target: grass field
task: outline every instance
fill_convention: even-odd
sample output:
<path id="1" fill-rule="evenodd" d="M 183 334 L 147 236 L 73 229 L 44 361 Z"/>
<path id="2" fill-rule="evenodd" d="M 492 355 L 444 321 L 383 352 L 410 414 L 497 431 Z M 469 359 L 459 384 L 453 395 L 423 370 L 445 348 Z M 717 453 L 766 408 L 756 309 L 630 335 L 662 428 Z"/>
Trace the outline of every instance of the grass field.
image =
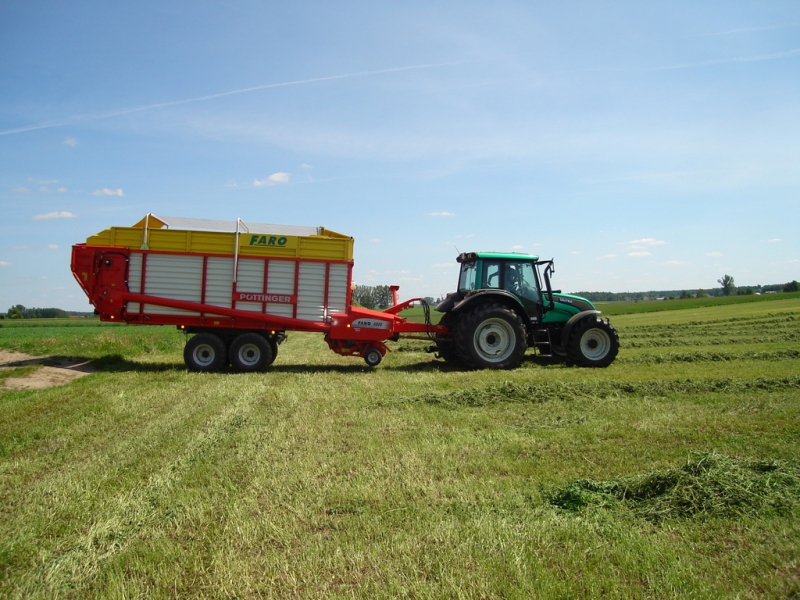
<path id="1" fill-rule="evenodd" d="M 605 370 L 578 369 L 532 357 L 515 371 L 459 371 L 433 359 L 423 341 L 401 341 L 376 369 L 330 352 L 319 334 L 290 334 L 270 372 L 262 374 L 192 374 L 182 365 L 183 336 L 170 328 L 99 325 L 96 321 L 0 322 L 0 348 L 29 354 L 94 359 L 100 371 L 63 386 L 33 392 L 4 389 L 3 377 L 30 374 L 35 365 L 0 372 L 0 598 L 317 598 L 340 597 L 477 598 L 721 598 L 783 598 L 800 596 L 800 298 L 780 296 L 770 300 L 615 315 L 622 343 L 618 360 Z"/>

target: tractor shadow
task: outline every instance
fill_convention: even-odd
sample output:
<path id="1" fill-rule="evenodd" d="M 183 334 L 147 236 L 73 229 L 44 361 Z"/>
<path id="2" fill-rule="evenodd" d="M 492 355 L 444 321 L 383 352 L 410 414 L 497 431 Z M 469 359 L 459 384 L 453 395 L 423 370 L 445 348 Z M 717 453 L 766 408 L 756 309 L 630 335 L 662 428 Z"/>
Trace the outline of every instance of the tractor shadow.
<path id="1" fill-rule="evenodd" d="M 441 359 L 433 359 L 415 363 L 395 366 L 383 366 L 384 370 L 400 372 L 441 372 L 445 373 L 452 372 L 469 372 L 479 370 L 469 368 L 461 364 L 448 362 Z M 526 355 L 518 368 L 540 367 L 563 366 L 568 366 L 564 359 L 557 357 L 545 357 L 537 355 Z"/>

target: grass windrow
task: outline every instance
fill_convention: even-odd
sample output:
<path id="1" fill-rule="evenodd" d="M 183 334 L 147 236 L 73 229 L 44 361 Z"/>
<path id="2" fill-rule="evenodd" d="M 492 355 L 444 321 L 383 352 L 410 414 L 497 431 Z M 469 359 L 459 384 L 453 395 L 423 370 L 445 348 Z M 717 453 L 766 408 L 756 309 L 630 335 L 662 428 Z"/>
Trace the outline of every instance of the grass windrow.
<path id="1" fill-rule="evenodd" d="M 618 360 L 606 369 L 578 369 L 530 354 L 520 368 L 510 371 L 464 371 L 433 359 L 424 340 L 401 341 L 376 369 L 330 352 L 318 334 L 291 334 L 267 373 L 189 374 L 182 363 L 183 336 L 172 328 L 107 326 L 92 320 L 0 322 L 0 349 L 42 357 L 71 357 L 91 361 L 97 371 L 65 385 L 35 390 L 10 389 L 3 380 L 35 374 L 39 366 L 8 367 L 0 373 L 0 594 L 7 598 L 456 597 L 782 598 L 800 596 L 800 508 L 798 504 L 800 428 L 800 298 L 780 295 L 749 302 L 662 303 L 658 312 L 646 312 L 648 302 L 614 309 L 622 346 Z"/>

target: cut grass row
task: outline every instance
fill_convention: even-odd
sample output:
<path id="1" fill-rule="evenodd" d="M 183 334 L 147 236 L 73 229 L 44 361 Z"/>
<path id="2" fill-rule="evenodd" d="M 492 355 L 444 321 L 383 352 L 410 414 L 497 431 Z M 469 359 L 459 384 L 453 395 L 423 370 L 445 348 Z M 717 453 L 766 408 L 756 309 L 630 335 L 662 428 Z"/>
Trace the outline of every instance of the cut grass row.
<path id="1" fill-rule="evenodd" d="M 686 341 L 704 337 L 705 323 L 750 322 L 797 331 L 800 300 L 771 303 L 768 319 L 760 303 L 701 309 L 705 320 L 690 310 L 616 317 L 623 345 L 617 362 L 603 370 L 576 369 L 532 358 L 516 371 L 459 371 L 432 359 L 423 341 L 402 341 L 376 370 L 330 352 L 319 335 L 291 334 L 268 374 L 186 373 L 181 360 L 182 336 L 168 328 L 93 328 L 94 336 L 40 328 L 38 335 L 0 328 L 0 347 L 33 353 L 107 357 L 101 372 L 63 387 L 29 392 L 0 391 L 0 597 L 421 597 L 653 597 L 789 597 L 800 592 L 797 486 L 800 404 L 798 344 L 786 339 L 752 344 L 745 335 L 715 358 L 701 345 L 674 346 L 664 353 L 628 347 L 626 334 L 682 324 Z M 760 495 L 741 503 L 742 485 Z M 648 501 L 637 501 L 624 490 L 635 490 Z"/>

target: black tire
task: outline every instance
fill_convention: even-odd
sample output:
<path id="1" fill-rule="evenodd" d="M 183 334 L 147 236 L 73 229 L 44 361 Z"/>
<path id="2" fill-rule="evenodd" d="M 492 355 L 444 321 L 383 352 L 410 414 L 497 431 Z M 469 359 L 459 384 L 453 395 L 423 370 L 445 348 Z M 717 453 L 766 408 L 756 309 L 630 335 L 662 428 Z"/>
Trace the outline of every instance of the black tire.
<path id="1" fill-rule="evenodd" d="M 187 367 L 191 370 L 197 372 L 212 372 L 221 369 L 226 363 L 226 348 L 221 338 L 216 335 L 208 333 L 201 333 L 190 338 L 185 347 L 184 352 L 184 360 Z"/>
<path id="2" fill-rule="evenodd" d="M 594 317 L 588 317 L 574 326 L 567 346 L 567 352 L 570 362 L 582 367 L 606 367 L 612 363 L 618 354 L 619 346 L 619 337 L 617 331 L 608 321 Z"/>
<path id="3" fill-rule="evenodd" d="M 278 353 L 278 343 L 273 339 L 268 340 L 272 351 L 271 357 L 266 364 L 265 367 L 270 365 L 274 362 L 277 357 Z"/>
<path id="4" fill-rule="evenodd" d="M 363 357 L 365 361 L 368 366 L 373 367 L 377 366 L 382 360 L 383 356 L 381 352 L 377 348 L 371 347 L 364 353 Z"/>
<path id="5" fill-rule="evenodd" d="M 477 307 L 461 317 L 455 332 L 456 347 L 463 363 L 470 368 L 510 369 L 519 366 L 527 348 L 527 337 L 525 325 L 520 317 L 510 309 L 498 304 L 487 304 Z"/>
<path id="6" fill-rule="evenodd" d="M 438 357 L 444 359 L 447 363 L 457 364 L 461 364 L 461 359 L 457 349 L 454 337 L 454 331 L 458 324 L 457 316 L 451 313 L 447 313 L 440 319 L 439 324 L 447 327 L 450 333 L 448 337 L 437 335 L 435 341 L 437 349 L 437 353 Z"/>
<path id="7" fill-rule="evenodd" d="M 273 348 L 269 341 L 260 334 L 252 332 L 248 332 L 237 336 L 230 345 L 229 353 L 229 357 L 231 364 L 237 371 L 244 372 L 256 372 L 265 369 L 273 360 Z"/>

